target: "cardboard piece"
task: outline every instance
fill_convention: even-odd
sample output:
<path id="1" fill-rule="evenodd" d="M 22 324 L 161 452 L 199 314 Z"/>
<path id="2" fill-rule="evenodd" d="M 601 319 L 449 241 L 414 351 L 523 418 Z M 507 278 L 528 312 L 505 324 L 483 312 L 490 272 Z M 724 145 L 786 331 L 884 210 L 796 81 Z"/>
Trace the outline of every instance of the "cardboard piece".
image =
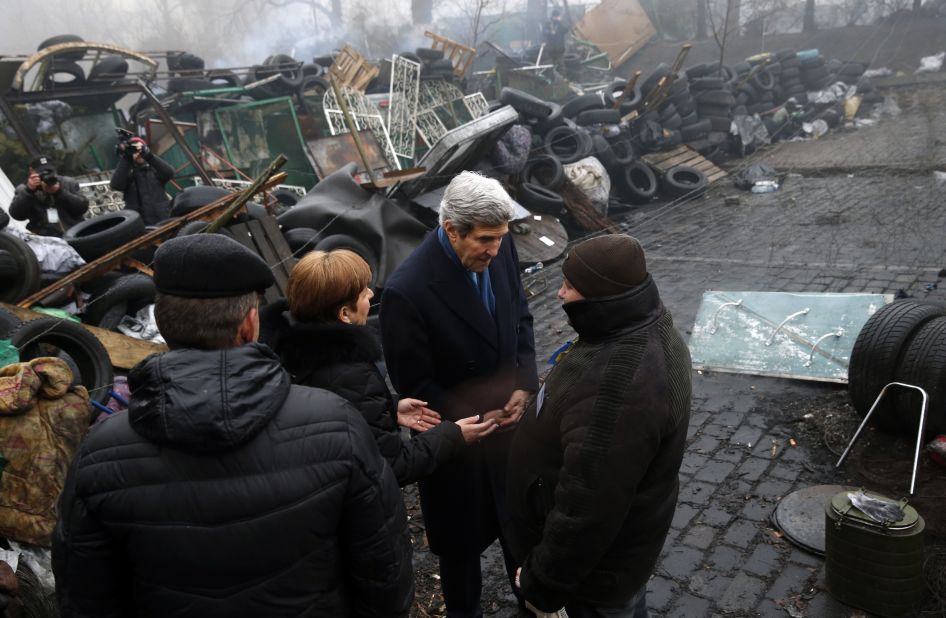
<path id="1" fill-rule="evenodd" d="M 600 4 L 588 11 L 575 27 L 576 34 L 581 38 L 590 41 L 607 54 L 613 68 L 617 68 L 635 54 L 652 38 L 656 35 L 656 30 L 637 0 L 603 0 Z"/>

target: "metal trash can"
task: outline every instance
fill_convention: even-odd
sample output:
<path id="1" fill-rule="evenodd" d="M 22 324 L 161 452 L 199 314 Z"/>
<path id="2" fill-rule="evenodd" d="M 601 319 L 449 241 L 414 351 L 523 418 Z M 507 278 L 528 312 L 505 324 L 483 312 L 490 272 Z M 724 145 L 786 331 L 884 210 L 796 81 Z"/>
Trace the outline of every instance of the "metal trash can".
<path id="1" fill-rule="evenodd" d="M 923 575 L 925 522 L 913 507 L 872 492 L 863 492 L 866 496 L 895 504 L 900 507 L 903 517 L 897 521 L 880 523 L 853 505 L 850 497 L 853 492 L 844 491 L 835 494 L 825 508 L 826 518 L 825 556 L 826 562 L 826 581 L 829 592 L 841 602 L 884 617 L 895 618 L 914 612 L 922 600 L 925 588 Z"/>

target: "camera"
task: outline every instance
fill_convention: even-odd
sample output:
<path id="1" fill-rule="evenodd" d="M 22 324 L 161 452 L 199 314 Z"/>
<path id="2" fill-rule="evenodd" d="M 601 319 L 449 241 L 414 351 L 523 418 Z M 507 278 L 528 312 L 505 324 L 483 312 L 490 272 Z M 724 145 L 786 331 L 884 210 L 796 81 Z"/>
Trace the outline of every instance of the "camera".
<path id="1" fill-rule="evenodd" d="M 132 157 L 136 151 L 136 146 L 131 142 L 132 138 L 136 137 L 134 133 L 122 128 L 116 128 L 115 130 L 118 136 L 118 142 L 116 145 L 116 150 L 119 155 L 124 155 L 128 157 Z"/>
<path id="2" fill-rule="evenodd" d="M 52 186 L 58 183 L 59 179 L 55 171 L 46 169 L 48 170 L 42 170 L 38 173 L 41 180 L 44 184 L 48 186 Z"/>

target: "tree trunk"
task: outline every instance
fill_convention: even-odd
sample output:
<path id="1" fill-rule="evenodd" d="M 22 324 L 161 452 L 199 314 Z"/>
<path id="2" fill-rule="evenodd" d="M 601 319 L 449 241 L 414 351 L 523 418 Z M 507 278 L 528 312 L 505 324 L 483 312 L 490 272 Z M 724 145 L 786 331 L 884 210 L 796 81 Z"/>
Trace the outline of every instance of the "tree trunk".
<path id="1" fill-rule="evenodd" d="M 803 32 L 810 32 L 816 30 L 815 17 L 815 0 L 806 0 L 805 5 L 803 21 Z"/>
<path id="2" fill-rule="evenodd" d="M 432 12 L 433 0 L 412 0 L 411 4 L 412 10 L 412 22 L 414 25 L 423 24 L 432 24 Z"/>
<path id="3" fill-rule="evenodd" d="M 701 40 L 707 38 L 707 0 L 697 0 L 697 13 L 696 34 L 696 38 Z"/>
<path id="4" fill-rule="evenodd" d="M 741 0 L 728 0 L 730 4 L 728 13 L 729 17 L 726 27 L 730 37 L 736 37 L 740 35 Z"/>

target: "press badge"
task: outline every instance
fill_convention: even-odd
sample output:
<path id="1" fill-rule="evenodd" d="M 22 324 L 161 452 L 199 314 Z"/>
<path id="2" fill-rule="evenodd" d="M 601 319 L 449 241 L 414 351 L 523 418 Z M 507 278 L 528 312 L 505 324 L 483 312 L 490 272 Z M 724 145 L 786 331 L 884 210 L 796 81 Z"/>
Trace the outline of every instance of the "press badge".
<path id="1" fill-rule="evenodd" d="M 537 395 L 536 402 L 536 417 L 538 417 L 541 410 L 544 402 L 545 390 L 545 385 L 544 382 Z"/>
<path id="2" fill-rule="evenodd" d="M 57 208 L 47 208 L 47 217 L 49 223 L 59 223 L 59 216 Z"/>

